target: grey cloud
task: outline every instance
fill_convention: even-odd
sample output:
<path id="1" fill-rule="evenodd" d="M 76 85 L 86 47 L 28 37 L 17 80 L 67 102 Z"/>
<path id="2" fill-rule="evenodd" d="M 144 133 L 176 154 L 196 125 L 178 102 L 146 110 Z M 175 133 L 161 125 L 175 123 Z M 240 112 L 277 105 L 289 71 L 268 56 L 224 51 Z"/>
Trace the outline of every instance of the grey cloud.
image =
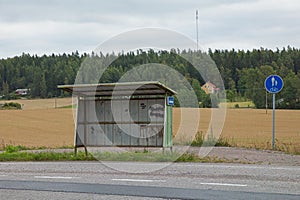
<path id="1" fill-rule="evenodd" d="M 128 15 L 135 16 L 156 17 L 158 18 L 163 17 L 167 17 L 171 14 L 175 14 L 180 15 L 183 11 L 192 9 L 193 11 L 197 9 L 204 9 L 208 7 L 214 7 L 215 5 L 230 4 L 238 2 L 240 0 L 232 0 L 206 1 L 202 0 L 200 1 L 188 0 L 184 1 L 178 0 L 166 0 L 162 1 L 158 0 L 151 1 L 129 0 L 126 1 L 110 0 L 101 1 L 97 0 L 52 0 L 48 1 L 34 0 L 23 1 L 17 0 L 2 1 L 0 3 L 1 16 L 0 20 L 13 22 L 16 21 L 38 21 L 42 20 L 65 21 L 82 22 L 86 21 L 91 22 L 100 22 L 106 20 L 110 17 Z"/>
<path id="2" fill-rule="evenodd" d="M 53 0 L 49 1 L 33 0 L 22 1 L 14 0 L 0 0 L 0 56 L 10 56 L 24 52 L 53 52 L 85 50 L 98 44 L 121 32 L 139 28 L 150 27 L 165 28 L 182 33 L 195 40 L 195 10 L 199 9 L 199 43 L 212 48 L 252 48 L 262 46 L 270 48 L 282 47 L 288 45 L 299 47 L 300 43 L 298 36 L 300 29 L 300 5 L 297 0 L 280 0 L 276 1 L 268 0 L 226 0 L 212 1 L 178 0 L 150 1 L 130 0 L 122 1 L 112 0 L 108 1 L 90 0 Z"/>

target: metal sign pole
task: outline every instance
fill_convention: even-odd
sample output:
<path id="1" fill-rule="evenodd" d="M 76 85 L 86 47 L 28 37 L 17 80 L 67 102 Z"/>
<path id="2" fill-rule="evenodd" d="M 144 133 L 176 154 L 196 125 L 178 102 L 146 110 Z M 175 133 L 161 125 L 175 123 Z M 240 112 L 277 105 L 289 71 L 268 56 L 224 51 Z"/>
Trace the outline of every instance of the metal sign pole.
<path id="1" fill-rule="evenodd" d="M 277 75 L 269 75 L 265 80 L 265 87 L 268 92 L 273 94 L 273 106 L 272 123 L 272 149 L 275 150 L 275 94 L 281 91 L 284 85 L 283 81 L 281 77 Z M 266 96 L 266 113 L 267 111 L 267 94 Z"/>
<path id="2" fill-rule="evenodd" d="M 268 104 L 267 98 L 267 94 L 268 92 L 266 90 L 266 100 L 265 98 L 266 102 L 265 106 L 266 110 L 266 114 L 267 114 Z"/>
<path id="3" fill-rule="evenodd" d="M 273 107 L 272 122 L 272 149 L 275 150 L 275 93 L 273 93 Z"/>

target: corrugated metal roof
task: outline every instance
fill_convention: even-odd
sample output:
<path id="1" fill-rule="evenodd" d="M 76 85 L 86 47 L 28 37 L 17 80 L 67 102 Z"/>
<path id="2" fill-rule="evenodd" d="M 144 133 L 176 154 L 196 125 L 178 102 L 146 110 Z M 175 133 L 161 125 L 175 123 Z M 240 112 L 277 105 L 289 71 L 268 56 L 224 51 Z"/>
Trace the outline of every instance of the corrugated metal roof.
<path id="1" fill-rule="evenodd" d="M 140 96 L 147 95 L 171 95 L 178 94 L 174 90 L 157 81 L 148 81 L 146 82 L 126 82 L 110 83 L 88 84 L 66 85 L 59 85 L 58 88 L 63 90 L 69 92 L 73 93 L 73 95 L 82 96 L 95 96 L 99 97 L 103 96 L 123 96 L 142 95 Z"/>

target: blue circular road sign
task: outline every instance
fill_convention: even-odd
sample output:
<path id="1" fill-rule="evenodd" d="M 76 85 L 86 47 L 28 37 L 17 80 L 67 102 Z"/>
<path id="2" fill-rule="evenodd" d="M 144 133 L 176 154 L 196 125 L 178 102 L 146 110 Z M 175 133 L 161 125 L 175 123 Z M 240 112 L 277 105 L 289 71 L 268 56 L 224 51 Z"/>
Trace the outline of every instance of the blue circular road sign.
<path id="1" fill-rule="evenodd" d="M 283 81 L 281 77 L 277 75 L 272 75 L 268 76 L 265 80 L 265 86 L 266 90 L 270 93 L 277 93 L 281 91 L 284 85 Z"/>

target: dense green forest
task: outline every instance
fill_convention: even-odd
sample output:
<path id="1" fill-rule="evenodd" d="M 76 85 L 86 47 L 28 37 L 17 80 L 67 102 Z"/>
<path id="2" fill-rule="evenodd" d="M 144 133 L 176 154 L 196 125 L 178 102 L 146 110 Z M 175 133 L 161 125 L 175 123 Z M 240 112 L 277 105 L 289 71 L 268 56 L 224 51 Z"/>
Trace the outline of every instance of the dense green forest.
<path id="1" fill-rule="evenodd" d="M 193 66 L 193 64 L 182 58 L 190 53 L 199 56 L 210 56 L 215 63 L 221 74 L 224 84 L 225 89 L 220 92 L 226 91 L 226 95 L 227 101 L 244 101 L 249 100 L 253 101 L 257 108 L 261 108 L 265 107 L 266 92 L 264 88 L 264 81 L 267 76 L 271 74 L 278 74 L 284 79 L 284 89 L 276 96 L 278 108 L 300 109 L 300 50 L 295 48 L 288 47 L 281 49 L 274 50 L 264 49 L 255 49 L 251 51 L 238 50 L 209 50 L 206 54 L 205 52 L 181 51 L 173 49 L 170 51 L 158 51 L 150 50 L 146 52 L 141 50 L 134 52 L 124 53 L 116 55 L 114 53 L 105 55 L 101 53 L 97 54 L 79 54 L 77 51 L 71 54 L 54 55 L 56 54 L 40 56 L 25 54 L 11 58 L 0 59 L 0 96 L 5 99 L 16 98 L 14 91 L 19 88 L 30 88 L 29 98 L 39 98 L 58 97 L 68 95 L 57 89 L 57 85 L 69 84 L 73 84 L 76 78 L 77 73 L 82 63 L 86 60 L 92 58 L 101 58 L 103 62 L 113 60 L 113 61 L 98 81 L 96 76 L 96 82 L 116 82 L 129 70 L 142 64 L 155 63 L 160 63 L 171 67 L 175 70 L 182 74 L 194 89 L 198 99 L 205 107 L 210 105 L 210 99 L 215 97 L 206 95 L 200 88 L 205 82 L 202 76 Z M 271 95 L 267 94 L 269 106 L 271 104 Z M 215 83 L 218 87 L 222 87 Z"/>

